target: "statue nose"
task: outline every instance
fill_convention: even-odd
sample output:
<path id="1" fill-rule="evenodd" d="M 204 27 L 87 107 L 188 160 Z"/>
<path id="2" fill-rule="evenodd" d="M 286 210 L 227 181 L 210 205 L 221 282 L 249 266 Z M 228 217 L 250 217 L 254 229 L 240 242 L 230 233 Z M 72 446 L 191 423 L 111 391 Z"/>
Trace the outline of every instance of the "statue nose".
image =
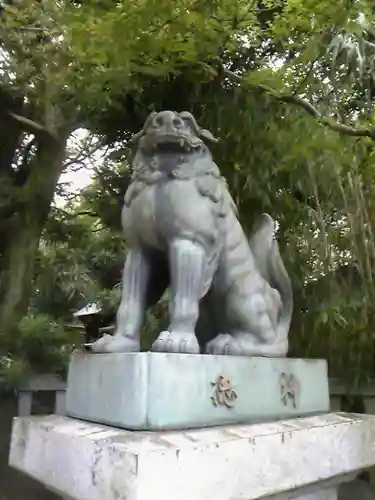
<path id="1" fill-rule="evenodd" d="M 181 128 L 183 124 L 182 120 L 178 117 L 174 115 L 170 114 L 165 114 L 167 115 L 161 115 L 157 116 L 156 121 L 157 125 L 160 127 L 164 127 L 169 130 Z"/>

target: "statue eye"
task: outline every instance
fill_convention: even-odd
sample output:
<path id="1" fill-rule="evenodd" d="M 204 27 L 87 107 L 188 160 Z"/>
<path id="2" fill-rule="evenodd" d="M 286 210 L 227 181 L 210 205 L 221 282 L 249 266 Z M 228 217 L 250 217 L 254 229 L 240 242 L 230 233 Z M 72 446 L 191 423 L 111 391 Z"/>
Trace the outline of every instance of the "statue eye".
<path id="1" fill-rule="evenodd" d="M 164 122 L 163 117 L 159 115 L 155 119 L 155 124 L 158 126 L 163 126 Z"/>
<path id="2" fill-rule="evenodd" d="M 177 128 L 181 128 L 184 124 L 184 123 L 181 119 L 177 118 L 174 118 L 173 121 L 173 125 Z"/>

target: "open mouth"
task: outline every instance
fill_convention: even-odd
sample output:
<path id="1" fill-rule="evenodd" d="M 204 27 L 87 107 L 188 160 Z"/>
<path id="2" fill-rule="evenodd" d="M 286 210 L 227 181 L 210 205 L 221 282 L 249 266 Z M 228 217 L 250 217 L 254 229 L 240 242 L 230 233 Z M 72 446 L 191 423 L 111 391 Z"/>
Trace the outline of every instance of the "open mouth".
<path id="1" fill-rule="evenodd" d="M 180 145 L 180 143 L 176 142 L 162 142 L 157 144 L 156 143 L 155 147 L 158 151 L 163 152 L 176 152 L 187 151 L 191 148 L 187 148 L 184 144 Z"/>
<path id="2" fill-rule="evenodd" d="M 156 135 L 145 137 L 145 142 L 147 147 L 156 149 L 167 152 L 172 151 L 181 151 L 181 150 L 189 152 L 189 151 L 199 149 L 201 146 L 201 141 L 197 138 L 190 138 L 179 135 L 167 134 L 169 135 Z"/>

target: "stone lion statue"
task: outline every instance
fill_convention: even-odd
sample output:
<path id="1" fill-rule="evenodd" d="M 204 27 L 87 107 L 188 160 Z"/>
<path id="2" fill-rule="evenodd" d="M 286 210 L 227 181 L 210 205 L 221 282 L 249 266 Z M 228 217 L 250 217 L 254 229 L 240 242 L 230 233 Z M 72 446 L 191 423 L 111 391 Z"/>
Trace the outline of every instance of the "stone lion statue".
<path id="1" fill-rule="evenodd" d="M 275 236 L 274 220 L 264 213 L 251 238 L 247 239 L 237 217 L 236 206 L 206 144 L 218 141 L 208 130 L 200 128 L 192 114 L 185 112 L 162 111 L 150 113 L 142 130 L 133 137 L 132 142 L 136 149 L 132 167 L 132 181 L 125 195 L 122 217 L 122 225 L 129 251 L 124 265 L 122 296 L 117 315 L 117 328 L 114 336 L 106 335 L 92 345 L 93 352 L 136 352 L 140 350 L 140 334 L 146 309 L 157 302 L 169 286 L 171 291 L 169 327 L 159 334 L 152 346 L 152 351 L 196 354 L 202 351 L 211 354 L 281 357 L 287 354 L 288 338 L 293 306 L 291 283 L 280 256 Z M 199 332 L 198 323 L 203 311 L 211 322 L 210 332 Z"/>

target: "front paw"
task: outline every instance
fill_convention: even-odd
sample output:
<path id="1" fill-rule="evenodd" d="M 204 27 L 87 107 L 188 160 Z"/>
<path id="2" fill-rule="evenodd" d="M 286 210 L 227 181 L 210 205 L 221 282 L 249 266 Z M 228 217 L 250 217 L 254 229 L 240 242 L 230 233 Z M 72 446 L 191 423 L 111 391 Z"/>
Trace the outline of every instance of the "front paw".
<path id="1" fill-rule="evenodd" d="M 179 353 L 198 354 L 200 353 L 200 348 L 198 342 L 194 333 L 190 332 L 175 332 L 162 331 L 159 335 L 155 342 L 153 343 L 152 347 L 152 351 L 157 352 Z"/>

